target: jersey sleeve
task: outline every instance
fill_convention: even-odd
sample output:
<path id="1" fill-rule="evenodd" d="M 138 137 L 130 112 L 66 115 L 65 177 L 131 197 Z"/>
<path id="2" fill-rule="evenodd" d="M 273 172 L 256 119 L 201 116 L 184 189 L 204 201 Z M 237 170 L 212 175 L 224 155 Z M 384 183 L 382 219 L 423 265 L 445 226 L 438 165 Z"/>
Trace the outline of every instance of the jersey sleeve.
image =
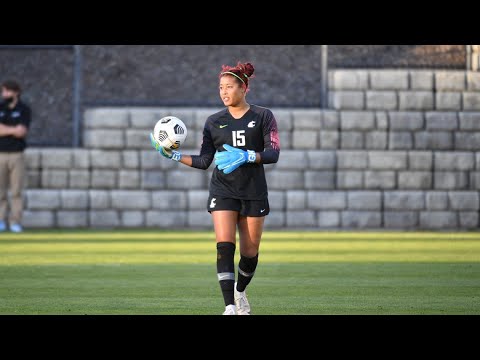
<path id="1" fill-rule="evenodd" d="M 262 164 L 269 164 L 278 162 L 280 151 L 280 143 L 279 139 L 278 128 L 276 120 L 272 112 L 268 110 L 266 117 L 263 122 L 264 147 L 264 151 L 260 153 Z"/>
<path id="2" fill-rule="evenodd" d="M 200 155 L 191 155 L 192 161 L 192 167 L 204 170 L 208 169 L 212 162 L 216 151 L 208 124 L 207 120 L 203 132 L 203 139 L 200 152 Z"/>

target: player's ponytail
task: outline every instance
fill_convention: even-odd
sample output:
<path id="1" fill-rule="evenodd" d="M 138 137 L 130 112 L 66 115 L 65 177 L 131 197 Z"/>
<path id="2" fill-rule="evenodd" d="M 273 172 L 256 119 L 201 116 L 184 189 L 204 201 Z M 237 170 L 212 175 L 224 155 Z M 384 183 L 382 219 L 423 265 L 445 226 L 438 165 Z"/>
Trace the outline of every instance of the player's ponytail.
<path id="1" fill-rule="evenodd" d="M 252 78 L 254 71 L 255 70 L 253 65 L 250 63 L 246 63 L 244 64 L 238 64 L 241 65 L 244 69 L 244 73 L 248 78 Z"/>

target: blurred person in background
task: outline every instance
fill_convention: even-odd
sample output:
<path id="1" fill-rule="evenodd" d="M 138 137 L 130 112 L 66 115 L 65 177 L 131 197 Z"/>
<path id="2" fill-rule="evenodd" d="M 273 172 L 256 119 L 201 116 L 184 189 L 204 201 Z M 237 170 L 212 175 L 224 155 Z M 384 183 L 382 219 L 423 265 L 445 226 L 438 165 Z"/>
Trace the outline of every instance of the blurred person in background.
<path id="1" fill-rule="evenodd" d="M 21 87 L 15 80 L 7 80 L 2 83 L 1 88 L 0 119 L 0 231 L 7 231 L 7 219 L 9 230 L 16 233 L 22 232 L 23 192 L 25 173 L 25 162 L 24 151 L 27 145 L 25 140 L 31 120 L 31 111 L 30 107 L 20 100 L 21 92 Z M 8 190 L 10 190 L 10 214 L 7 213 L 8 205 Z"/>

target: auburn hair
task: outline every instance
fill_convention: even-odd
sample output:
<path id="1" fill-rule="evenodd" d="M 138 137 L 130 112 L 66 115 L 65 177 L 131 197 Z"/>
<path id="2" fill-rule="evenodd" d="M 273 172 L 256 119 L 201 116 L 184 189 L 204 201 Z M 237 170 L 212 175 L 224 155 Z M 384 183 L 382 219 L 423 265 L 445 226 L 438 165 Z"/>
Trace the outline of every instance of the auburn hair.
<path id="1" fill-rule="evenodd" d="M 222 65 L 222 70 L 219 75 L 219 79 L 220 78 L 227 75 L 233 76 L 239 84 L 247 89 L 248 92 L 249 88 L 249 81 L 251 77 L 253 79 L 254 67 L 250 62 L 244 63 L 238 62 L 236 66 Z"/>

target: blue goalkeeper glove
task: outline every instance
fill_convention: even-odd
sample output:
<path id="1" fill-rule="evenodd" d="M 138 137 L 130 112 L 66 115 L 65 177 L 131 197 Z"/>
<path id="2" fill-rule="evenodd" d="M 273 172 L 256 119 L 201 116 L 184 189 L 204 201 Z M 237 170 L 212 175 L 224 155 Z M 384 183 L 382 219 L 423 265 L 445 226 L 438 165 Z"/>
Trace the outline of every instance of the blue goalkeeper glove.
<path id="1" fill-rule="evenodd" d="M 159 145 L 157 141 L 154 138 L 152 133 L 150 133 L 150 140 L 151 144 L 155 149 L 157 151 L 163 156 L 169 159 L 176 161 L 180 161 L 183 155 L 179 152 L 174 150 L 167 149 Z"/>
<path id="2" fill-rule="evenodd" d="M 256 160 L 256 155 L 255 151 L 249 150 L 245 151 L 231 146 L 227 144 L 224 144 L 223 147 L 226 151 L 220 152 L 215 153 L 215 164 L 219 170 L 223 170 L 224 174 L 229 174 L 245 163 L 254 163 Z"/>

